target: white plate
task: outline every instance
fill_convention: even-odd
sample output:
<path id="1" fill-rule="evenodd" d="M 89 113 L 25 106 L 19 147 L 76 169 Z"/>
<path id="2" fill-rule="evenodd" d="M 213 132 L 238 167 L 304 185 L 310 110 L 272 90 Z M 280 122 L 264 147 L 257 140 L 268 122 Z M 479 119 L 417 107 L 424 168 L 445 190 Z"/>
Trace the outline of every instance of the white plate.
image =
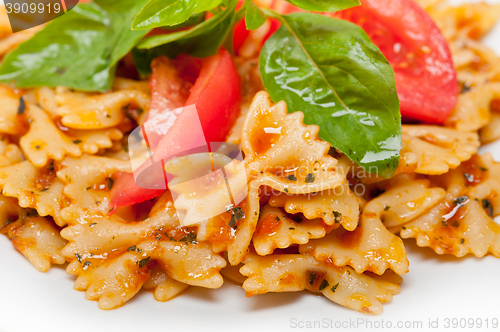
<path id="1" fill-rule="evenodd" d="M 392 302 L 384 306 L 384 313 L 379 316 L 368 316 L 335 304 L 325 298 L 305 292 L 297 293 L 269 294 L 246 298 L 242 289 L 228 282 L 221 289 L 211 290 L 192 288 L 180 296 L 166 303 L 156 302 L 150 292 L 141 292 L 123 307 L 112 311 L 101 311 L 95 302 L 84 300 L 84 293 L 73 290 L 74 278 L 66 274 L 64 269 L 55 267 L 45 274 L 39 273 L 14 249 L 6 237 L 0 236 L 1 265 L 0 270 L 0 332 L 52 332 L 56 331 L 89 332 L 119 331 L 123 332 L 154 331 L 172 331 L 182 329 L 186 331 L 296 331 L 303 324 L 318 322 L 322 324 L 317 330 L 340 330 L 367 331 L 391 324 L 393 330 L 398 330 L 398 323 L 409 324 L 403 331 L 446 331 L 446 319 L 482 319 L 483 328 L 463 329 L 474 331 L 492 331 L 492 319 L 500 320 L 500 260 L 490 256 L 479 259 L 472 257 L 457 259 L 447 256 L 439 256 L 427 248 L 418 248 L 413 239 L 405 241 L 410 262 L 410 272 L 405 276 L 401 291 Z M 500 24 L 486 40 L 500 55 Z M 500 142 L 482 148 L 482 152 L 491 152 L 500 162 Z M 437 319 L 439 324 L 439 329 L 429 329 L 429 320 L 435 324 Z M 334 328 L 340 324 L 343 328 Z M 486 328 L 487 321 L 491 327 Z"/>

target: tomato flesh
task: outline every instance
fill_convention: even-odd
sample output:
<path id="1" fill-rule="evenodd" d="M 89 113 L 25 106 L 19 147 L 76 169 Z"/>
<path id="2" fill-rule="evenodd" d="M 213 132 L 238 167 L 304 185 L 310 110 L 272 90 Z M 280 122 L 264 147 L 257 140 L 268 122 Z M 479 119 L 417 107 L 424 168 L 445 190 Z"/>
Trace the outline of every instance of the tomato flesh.
<path id="1" fill-rule="evenodd" d="M 444 37 L 430 16 L 416 3 L 412 0 L 361 0 L 361 5 L 338 13 L 341 18 L 348 20 L 362 27 L 388 60 L 395 71 L 395 75 L 397 90 L 400 101 L 401 114 L 405 117 L 430 123 L 443 124 L 456 104 L 458 95 L 457 78 L 449 47 Z"/>
<path id="2" fill-rule="evenodd" d="M 201 60 L 201 70 L 199 75 L 190 91 L 189 98 L 185 101 L 183 110 L 177 117 L 165 135 L 161 137 L 156 147 L 150 146 L 154 149 L 153 160 L 164 160 L 182 152 L 198 147 L 200 142 L 208 143 L 224 141 L 239 114 L 241 98 L 241 85 L 239 76 L 231 56 L 226 50 L 222 49 L 215 55 Z M 114 177 L 115 183 L 111 192 L 111 205 L 113 209 L 142 202 L 161 195 L 164 189 L 145 189 L 152 188 L 166 186 L 166 179 L 162 167 L 151 168 L 151 164 L 145 163 L 134 174 L 140 174 L 140 180 L 129 173 L 117 173 Z M 152 101 L 152 105 L 165 105 L 164 100 L 171 101 L 172 97 L 168 94 L 173 92 L 168 83 L 172 77 L 170 70 L 158 70 L 156 77 L 151 79 L 151 88 L 158 93 L 152 95 L 153 99 L 158 98 L 158 102 Z M 192 124 L 200 122 L 202 131 Z M 163 112 L 172 112 L 171 107 L 165 107 Z M 193 66 L 186 66 L 192 74 Z M 136 185 L 138 181 L 142 186 Z"/>

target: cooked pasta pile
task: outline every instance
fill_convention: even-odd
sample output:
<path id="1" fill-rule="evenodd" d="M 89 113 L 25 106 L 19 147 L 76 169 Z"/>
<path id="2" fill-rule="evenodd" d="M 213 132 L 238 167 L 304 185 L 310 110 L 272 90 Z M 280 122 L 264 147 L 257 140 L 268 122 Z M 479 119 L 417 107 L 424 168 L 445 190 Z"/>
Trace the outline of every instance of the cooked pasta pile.
<path id="1" fill-rule="evenodd" d="M 450 8 L 440 1 L 420 0 L 442 30 L 451 47 L 461 90 L 457 106 L 445 126 L 421 125 L 403 125 L 401 160 L 395 176 L 388 180 L 365 171 L 318 137 L 318 126 L 304 124 L 302 112 L 289 113 L 284 102 L 273 104 L 263 88 L 257 67 L 258 47 L 270 28 L 268 24 L 250 33 L 236 61 L 243 85 L 242 112 L 227 141 L 240 145 L 245 157 L 240 166 L 246 167 L 248 194 L 243 202 L 231 210 L 191 227 L 183 227 L 179 221 L 170 191 L 166 191 L 160 198 L 110 214 L 110 193 L 115 172 L 132 172 L 127 137 L 136 124 L 144 123 L 151 101 L 148 82 L 116 77 L 112 90 L 106 93 L 83 93 L 64 88 L 15 89 L 4 84 L 0 87 L 0 230 L 38 271 L 45 272 L 54 264 L 67 264 L 67 272 L 76 277 L 75 289 L 86 292 L 86 299 L 98 301 L 101 309 L 112 309 L 124 304 L 143 288 L 153 291 L 158 302 L 171 299 L 190 286 L 220 288 L 226 278 L 241 284 L 248 296 L 273 292 L 309 291 L 322 294 L 334 302 L 364 313 L 381 314 L 383 303 L 391 301 L 409 268 L 403 239 L 414 238 L 420 247 L 429 247 L 437 253 L 461 257 L 470 254 L 480 257 L 490 254 L 500 258 L 500 226 L 492 219 L 500 213 L 500 165 L 489 155 L 476 155 L 480 145 L 500 139 L 500 58 L 479 41 L 500 17 L 500 5 L 476 4 Z M 8 21 L 0 23 L 0 57 L 29 37 L 29 33 L 9 35 Z M 203 197 L 188 197 L 186 209 L 194 208 Z M 270 126 L 282 128 L 279 133 L 267 134 L 264 129 Z"/>

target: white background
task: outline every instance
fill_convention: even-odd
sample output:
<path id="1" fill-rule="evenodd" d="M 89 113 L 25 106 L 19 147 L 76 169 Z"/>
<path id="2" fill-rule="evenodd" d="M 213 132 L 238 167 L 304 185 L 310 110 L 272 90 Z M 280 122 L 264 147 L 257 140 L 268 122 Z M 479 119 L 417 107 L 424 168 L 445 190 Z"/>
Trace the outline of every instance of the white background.
<path id="1" fill-rule="evenodd" d="M 405 241 L 410 262 L 410 272 L 405 276 L 400 295 L 395 296 L 392 302 L 384 306 L 384 313 L 379 316 L 367 316 L 335 304 L 325 298 L 305 292 L 299 293 L 269 294 L 246 298 L 243 289 L 228 282 L 219 290 L 211 290 L 191 288 L 180 296 L 166 303 L 156 302 L 150 292 L 141 292 L 123 307 L 112 311 L 103 311 L 98 308 L 97 303 L 85 300 L 84 293 L 73 290 L 74 278 L 66 274 L 63 268 L 54 267 L 46 274 L 37 272 L 24 257 L 15 251 L 6 237 L 0 235 L 0 332 L 57 332 L 61 331 L 88 332 L 121 331 L 125 332 L 182 330 L 187 331 L 295 331 L 301 329 L 292 327 L 291 320 L 311 321 L 324 319 L 342 322 L 361 319 L 376 324 L 391 322 L 395 326 L 398 321 L 422 321 L 424 329 L 391 329 L 409 331 L 444 331 L 445 318 L 482 318 L 484 324 L 486 319 L 500 318 L 500 259 L 489 256 L 481 259 L 470 257 L 463 259 L 437 255 L 428 248 L 418 248 L 413 239 Z M 487 44 L 500 53 L 500 24 L 487 38 Z M 481 152 L 492 152 L 500 162 L 500 143 L 484 147 Z M 439 319 L 440 329 L 427 329 L 429 319 L 434 320 Z M 344 331 L 370 331 L 361 325 Z M 470 331 L 492 331 L 484 328 Z M 500 3 L 500 0 L 490 0 L 494 3 Z M 322 328 L 326 331 L 334 328 Z"/>

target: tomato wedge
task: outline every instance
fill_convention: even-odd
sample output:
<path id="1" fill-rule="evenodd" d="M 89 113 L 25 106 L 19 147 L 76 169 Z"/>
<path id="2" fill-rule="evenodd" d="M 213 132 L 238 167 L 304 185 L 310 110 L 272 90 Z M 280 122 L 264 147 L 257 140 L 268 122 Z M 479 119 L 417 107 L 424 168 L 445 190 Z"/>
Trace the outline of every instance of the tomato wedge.
<path id="1" fill-rule="evenodd" d="M 185 107 L 180 114 L 173 114 L 175 120 L 167 132 L 159 141 L 154 150 L 153 156 L 154 160 L 164 160 L 177 154 L 197 147 L 197 141 L 206 143 L 224 141 L 236 119 L 240 111 L 241 91 L 240 79 L 231 56 L 226 50 L 222 49 L 216 55 L 201 60 L 201 71 L 190 92 L 190 96 L 184 103 Z M 166 179 L 161 164 L 154 166 L 147 163 L 134 172 L 141 177 L 141 186 L 138 186 L 134 175 L 129 173 L 117 173 L 114 177 L 115 182 L 111 192 L 111 201 L 110 205 L 113 210 L 117 208 L 142 202 L 158 196 L 163 192 L 162 185 L 165 186 Z M 152 105 L 167 105 L 163 114 L 173 112 L 173 110 L 165 100 L 176 99 L 169 95 L 172 91 L 169 87 L 168 81 L 172 78 L 170 70 L 157 70 L 151 81 L 151 88 L 158 93 L 153 95 L 153 99 L 158 99 L 158 102 L 152 100 Z M 194 123 L 199 123 L 203 131 L 198 130 Z M 157 184 L 161 189 L 145 189 L 148 188 L 155 188 Z"/>
<path id="2" fill-rule="evenodd" d="M 324 13 L 326 15 L 351 21 L 364 29 L 374 44 L 376 44 L 394 69 L 398 96 L 400 100 L 400 109 L 404 119 L 421 121 L 438 124 L 443 124 L 455 105 L 458 95 L 457 78 L 449 47 L 444 37 L 430 16 L 414 0 L 360 0 L 361 5 L 336 13 Z M 285 1 L 276 1 L 272 4 L 274 9 L 283 14 L 287 14 L 304 11 Z"/>
<path id="3" fill-rule="evenodd" d="M 348 20 L 362 27 L 388 60 L 395 71 L 396 84 L 403 117 L 414 119 L 430 123 L 443 124 L 457 102 L 458 93 L 457 78 L 449 46 L 441 32 L 427 12 L 412 0 L 360 0 L 362 5 L 337 13 L 342 18 Z"/>

